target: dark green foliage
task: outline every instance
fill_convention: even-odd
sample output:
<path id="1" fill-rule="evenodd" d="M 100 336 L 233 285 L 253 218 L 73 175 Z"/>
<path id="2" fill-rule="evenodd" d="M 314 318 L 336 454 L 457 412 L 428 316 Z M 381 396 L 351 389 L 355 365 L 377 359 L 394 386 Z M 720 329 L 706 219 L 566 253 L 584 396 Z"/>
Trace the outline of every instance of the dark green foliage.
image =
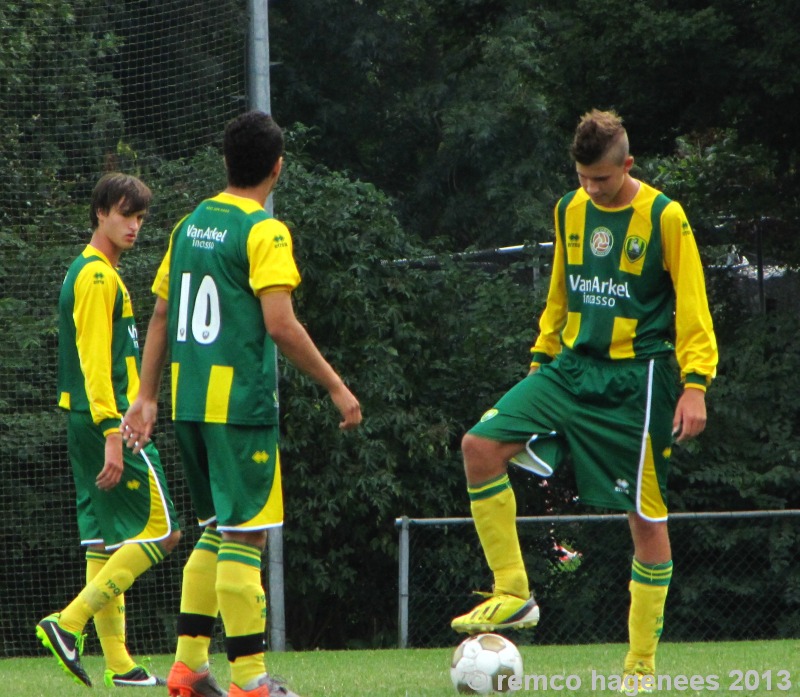
<path id="1" fill-rule="evenodd" d="M 360 399 L 366 421 L 358 432 L 343 434 L 337 430 L 337 413 L 322 391 L 286 364 L 281 385 L 283 461 L 287 496 L 286 537 L 291 639 L 300 647 L 325 643 L 344 646 L 353 637 L 378 643 L 392 642 L 394 633 L 375 627 L 373 618 L 383 616 L 396 574 L 396 533 L 393 520 L 400 512 L 419 516 L 464 515 L 468 510 L 458 449 L 461 434 L 500 393 L 525 373 L 527 350 L 533 334 L 530 324 L 517 319 L 535 316 L 534 288 L 513 283 L 511 271 L 489 275 L 472 265 L 441 260 L 443 268 L 428 270 L 397 262 L 425 254 L 399 227 L 384 196 L 371 186 L 319 168 L 310 169 L 290 157 L 276 196 L 276 212 L 293 230 L 295 253 L 305 280 L 295 294 L 298 314 L 319 346 Z M 354 584 L 360 589 L 360 601 L 355 607 L 348 600 Z"/>
<path id="2" fill-rule="evenodd" d="M 797 179 L 798 130 L 794 126 L 797 72 L 786 68 L 797 51 L 798 6 L 784 2 L 615 0 L 609 4 L 479 0 L 398 0 L 392 3 L 286 0 L 270 5 L 274 108 L 279 122 L 291 126 L 284 176 L 275 194 L 275 213 L 291 227 L 304 280 L 296 294 L 297 315 L 363 403 L 365 421 L 359 432 L 340 434 L 335 410 L 323 391 L 283 362 L 281 386 L 286 503 L 286 570 L 289 641 L 298 648 L 390 644 L 395 638 L 396 516 L 468 516 L 459 446 L 462 433 L 524 373 L 547 283 L 531 283 L 535 258 L 499 269 L 447 256 L 454 252 L 550 239 L 553 203 L 576 184 L 566 150 L 577 116 L 589 107 L 617 107 L 627 121 L 641 176 L 684 204 L 709 265 L 741 251 L 754 262 L 759 238 L 764 255 L 789 266 L 799 265 Z M 0 329 L 4 338 L 0 387 L 0 470 L 17 504 L 5 511 L 3 546 L 16 572 L 0 582 L 0 598 L 16 594 L 15 578 L 39 578 L 41 564 L 64 570 L 61 601 L 81 582 L 62 426 L 55 416 L 55 302 L 66 265 L 88 239 L 86 200 L 100 170 L 115 166 L 141 175 L 154 188 L 154 204 L 135 252 L 122 260 L 143 335 L 152 305 L 149 285 L 176 220 L 225 185 L 217 141 L 230 109 L 244 108 L 242 91 L 230 74 L 243 68 L 245 27 L 214 24 L 218 12 L 243 3 L 215 3 L 203 9 L 204 32 L 135 27 L 125 9 L 151 19 L 163 3 L 56 2 L 0 4 L 0 223 Z M 754 286 L 730 270 L 709 273 L 709 291 L 721 348 L 720 375 L 708 395 L 709 425 L 701 439 L 675 451 L 674 510 L 784 508 L 800 506 L 797 312 L 759 316 Z M 727 593 L 734 608 L 778 597 L 787 611 L 775 634 L 796 635 L 800 581 L 792 554 L 797 539 L 789 521 L 714 534 L 704 527 L 676 539 L 676 558 L 682 557 L 676 616 L 688 628 L 706 599 Z M 606 540 L 572 527 L 561 533 L 587 555 L 572 576 L 553 572 L 549 534 L 538 535 L 526 548 L 526 560 L 546 602 L 568 597 L 560 623 L 543 619 L 542 631 L 554 641 L 570 641 L 572 626 L 592 626 L 611 602 L 591 579 L 601 564 L 624 566 L 630 549 L 622 542 L 600 558 Z M 428 585 L 441 624 L 471 600 L 467 591 L 489 585 L 475 542 L 446 535 L 426 550 L 444 569 Z M 575 513 L 567 469 L 544 489 L 530 476 L 511 473 L 522 514 Z M 758 553 L 763 564 L 742 574 L 724 569 L 721 553 L 740 557 Z M 171 561 L 141 587 L 179 586 L 180 566 Z M 158 623 L 168 628 L 163 651 L 171 651 L 172 609 L 155 600 Z M 175 453 L 164 406 L 158 436 L 162 453 Z M 14 603 L 2 603 L 0 627 L 17 626 Z M 742 619 L 733 614 L 707 621 L 723 629 Z M 210 106 L 203 101 L 205 87 L 226 97 Z M 44 615 L 56 599 L 39 599 L 34 611 Z M 179 2 L 170 4 L 170 19 L 186 14 Z M 166 107 L 168 95 L 179 95 L 180 107 Z M 209 38 L 222 35 L 222 48 L 211 49 Z M 65 521 L 54 535 L 52 520 Z"/>
<path id="3" fill-rule="evenodd" d="M 553 130 L 540 55 L 548 43 L 548 33 L 529 2 L 424 2 L 405 0 L 377 9 L 372 4 L 303 0 L 278 4 L 273 13 L 273 50 L 278 62 L 272 77 L 279 95 L 274 106 L 278 119 L 299 120 L 318 128 L 321 134 L 312 151 L 334 169 L 346 168 L 396 197 L 402 223 L 425 240 L 444 237 L 447 248 L 516 244 L 526 239 L 545 240 L 552 219 L 551 207 L 563 184 L 552 172 L 564 170 L 565 135 Z M 291 28 L 300 25 L 305 29 L 300 36 Z"/>
<path id="4" fill-rule="evenodd" d="M 348 169 L 396 197 L 401 224 L 427 240 L 443 237 L 454 247 L 502 245 L 547 237 L 552 205 L 559 194 L 577 184 L 565 150 L 579 115 L 593 107 L 618 109 L 629 128 L 634 156 L 646 158 L 673 154 L 678 137 L 683 157 L 687 143 L 733 159 L 758 161 L 705 182 L 712 200 L 700 201 L 703 210 L 690 210 L 690 219 L 701 225 L 716 210 L 723 218 L 710 220 L 710 227 L 740 221 L 727 235 L 741 246 L 752 239 L 750 222 L 767 218 L 781 227 L 769 235 L 779 250 L 796 237 L 799 135 L 794 121 L 797 74 L 784 68 L 796 53 L 800 8 L 778 0 L 761 2 L 676 0 L 597 3 L 589 2 L 462 0 L 397 0 L 391 4 L 324 0 L 277 2 L 271 13 L 276 113 L 281 121 L 299 120 L 318 129 L 322 136 L 312 149 L 315 156 L 335 169 Z"/>
<path id="5" fill-rule="evenodd" d="M 718 376 L 708 397 L 710 418 L 706 432 L 701 439 L 677 450 L 675 458 L 675 502 L 684 510 L 711 510 L 721 498 L 730 509 L 779 509 L 800 507 L 800 475 L 797 464 L 800 454 L 800 408 L 795 397 L 800 386 L 800 345 L 797 333 L 791 330 L 795 320 L 792 315 L 775 314 L 751 319 L 741 324 L 738 336 L 723 346 Z"/>

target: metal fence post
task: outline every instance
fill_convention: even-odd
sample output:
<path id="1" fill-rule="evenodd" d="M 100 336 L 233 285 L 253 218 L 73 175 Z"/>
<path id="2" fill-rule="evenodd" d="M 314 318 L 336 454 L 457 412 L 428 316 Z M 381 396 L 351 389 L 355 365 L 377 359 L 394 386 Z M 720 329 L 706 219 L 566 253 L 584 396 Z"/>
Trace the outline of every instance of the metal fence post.
<path id="1" fill-rule="evenodd" d="M 268 0 L 249 0 L 248 5 L 250 17 L 249 55 L 248 78 L 250 107 L 271 114 L 269 44 Z M 283 544 L 282 525 L 268 529 L 269 626 L 271 651 L 284 652 L 286 635 L 285 616 Z M 266 206 L 268 212 L 272 214 L 272 196 Z"/>
<path id="2" fill-rule="evenodd" d="M 400 527 L 399 550 L 399 569 L 398 644 L 399 648 L 407 648 L 408 642 L 408 617 L 409 595 L 409 518 L 404 516 L 395 520 Z"/>
<path id="3" fill-rule="evenodd" d="M 286 637 L 286 631 L 284 597 L 284 570 L 282 525 L 268 529 L 268 547 L 269 551 L 268 558 L 269 594 L 270 598 L 269 613 L 270 649 L 276 652 L 285 651 Z"/>

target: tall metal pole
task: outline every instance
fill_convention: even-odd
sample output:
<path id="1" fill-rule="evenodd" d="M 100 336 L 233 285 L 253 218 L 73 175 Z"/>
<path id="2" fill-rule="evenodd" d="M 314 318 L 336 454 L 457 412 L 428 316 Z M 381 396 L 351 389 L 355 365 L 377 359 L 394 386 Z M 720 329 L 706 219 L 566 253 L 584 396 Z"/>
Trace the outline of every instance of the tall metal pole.
<path id="1" fill-rule="evenodd" d="M 249 0 L 250 26 L 248 82 L 249 82 L 249 98 L 251 108 L 271 113 L 271 98 L 270 94 L 268 0 Z M 270 646 L 272 651 L 281 652 L 285 650 L 286 640 L 283 543 L 282 526 L 269 528 L 268 534 L 269 618 Z M 266 205 L 267 212 L 272 214 L 273 207 L 271 194 Z"/>
<path id="2" fill-rule="evenodd" d="M 396 521 L 400 524 L 399 548 L 398 553 L 399 558 L 398 599 L 398 647 L 402 649 L 407 648 L 409 625 L 408 615 L 409 609 L 409 552 L 410 548 L 409 533 L 409 518 L 404 516 Z"/>
<path id="3" fill-rule="evenodd" d="M 268 7 L 268 0 L 249 0 L 250 28 L 249 57 L 248 77 L 249 85 L 248 89 L 251 108 L 271 113 L 269 62 Z"/>

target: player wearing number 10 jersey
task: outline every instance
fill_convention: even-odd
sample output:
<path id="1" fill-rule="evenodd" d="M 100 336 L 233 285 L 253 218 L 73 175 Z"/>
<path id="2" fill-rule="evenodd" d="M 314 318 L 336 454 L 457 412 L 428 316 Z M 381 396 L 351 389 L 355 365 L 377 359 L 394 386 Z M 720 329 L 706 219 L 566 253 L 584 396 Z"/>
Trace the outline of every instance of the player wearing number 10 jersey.
<path id="1" fill-rule="evenodd" d="M 231 670 L 229 697 L 297 697 L 265 673 L 263 643 L 266 618 L 266 598 L 261 581 L 261 557 L 266 541 L 266 529 L 284 522 L 277 426 L 276 347 L 296 366 L 326 388 L 342 416 L 340 427 L 347 430 L 361 423 L 360 404 L 320 353 L 294 314 L 291 293 L 301 280 L 293 258 L 291 236 L 286 226 L 268 215 L 263 207 L 282 170 L 283 135 L 269 115 L 252 111 L 233 120 L 225 129 L 223 144 L 228 183 L 223 193 L 202 202 L 173 229 L 168 250 L 152 286 L 157 298 L 143 354 L 140 393 L 123 420 L 123 435 L 134 450 L 147 441 L 154 425 L 159 379 L 168 353 L 171 358 L 172 408 L 176 436 L 194 506 L 204 532 L 185 566 L 176 659 L 167 681 L 170 695 L 184 697 L 223 696 L 208 672 L 208 649 L 217 612 L 222 615 Z"/>
<path id="2" fill-rule="evenodd" d="M 246 425 L 275 425 L 278 419 L 276 387 L 276 346 L 264 326 L 259 295 L 277 288 L 290 291 L 297 287 L 301 279 L 293 258 L 291 234 L 283 223 L 269 216 L 261 205 L 253 200 L 223 192 L 203 202 L 173 229 L 169 249 L 158 272 L 153 289 L 158 296 L 170 300 L 168 318 L 173 400 L 173 420 Z"/>

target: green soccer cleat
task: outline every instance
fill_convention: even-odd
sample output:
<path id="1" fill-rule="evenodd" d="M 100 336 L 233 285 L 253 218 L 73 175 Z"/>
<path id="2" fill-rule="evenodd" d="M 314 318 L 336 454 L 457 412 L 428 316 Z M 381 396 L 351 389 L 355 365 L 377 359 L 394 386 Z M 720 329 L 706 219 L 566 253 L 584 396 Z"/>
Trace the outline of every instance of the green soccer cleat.
<path id="1" fill-rule="evenodd" d="M 124 674 L 117 674 L 110 670 L 106 670 L 104 676 L 104 683 L 106 687 L 148 687 L 163 686 L 167 684 L 165 679 L 152 675 L 145 667 L 138 665 Z"/>
<path id="2" fill-rule="evenodd" d="M 477 593 L 488 598 L 478 605 L 471 611 L 452 620 L 451 626 L 455 631 L 470 634 L 485 632 L 496 632 L 508 629 L 519 629 L 535 627 L 538 623 L 540 614 L 539 608 L 532 594 L 528 599 L 523 599 L 516 596 L 501 594 L 496 595 L 485 593 Z"/>
<path id="3" fill-rule="evenodd" d="M 81 665 L 80 660 L 83 650 L 85 635 L 80 632 L 76 633 L 65 630 L 58 623 L 60 613 L 54 613 L 43 619 L 36 625 L 36 634 L 43 645 L 51 651 L 64 671 L 73 678 L 76 683 L 91 687 L 92 683 L 87 673 Z"/>

